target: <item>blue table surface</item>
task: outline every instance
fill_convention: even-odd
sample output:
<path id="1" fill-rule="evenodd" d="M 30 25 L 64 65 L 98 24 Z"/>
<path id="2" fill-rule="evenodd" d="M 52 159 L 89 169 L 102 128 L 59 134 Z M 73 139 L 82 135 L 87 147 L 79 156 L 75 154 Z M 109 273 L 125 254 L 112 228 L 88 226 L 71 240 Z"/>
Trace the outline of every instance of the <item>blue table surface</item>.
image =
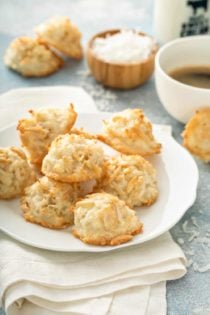
<path id="1" fill-rule="evenodd" d="M 109 0 L 36 0 L 1 0 L 0 5 L 0 93 L 4 92 L 14 88 L 23 87 L 58 85 L 72 85 L 84 87 L 94 98 L 99 110 L 114 111 L 122 110 L 128 107 L 141 107 L 153 123 L 170 124 L 173 129 L 173 134 L 177 141 L 181 142 L 181 133 L 184 126 L 169 116 L 162 106 L 157 96 L 153 78 L 137 89 L 129 91 L 115 91 L 103 88 L 90 77 L 85 77 L 81 74 L 87 69 L 85 60 L 79 62 L 67 60 L 64 68 L 57 73 L 49 77 L 40 79 L 26 79 L 7 69 L 4 65 L 2 57 L 11 40 L 17 36 L 26 35 L 33 35 L 32 31 L 35 25 L 54 15 L 68 15 L 79 27 L 83 35 L 83 42 L 84 46 L 92 35 L 103 30 L 117 27 L 135 27 L 153 35 L 153 0 L 127 0 L 115 1 Z M 171 229 L 171 233 L 174 239 L 181 243 L 181 247 L 192 264 L 188 268 L 186 276 L 181 279 L 167 282 L 167 292 L 168 314 L 172 315 L 199 314 L 206 315 L 210 314 L 210 272 L 202 269 L 210 260 L 210 253 L 209 242 L 205 242 L 206 233 L 209 232 L 210 212 L 210 165 L 205 164 L 200 161 L 196 160 L 200 176 L 197 200 L 178 224 Z M 188 227 L 199 232 L 199 236 L 193 240 L 189 240 L 190 235 L 184 231 L 183 224 L 187 221 Z M 110 100 L 105 96 L 110 93 Z M 99 92 L 94 93 L 93 88 Z M 0 311 L 0 315 L 4 312 Z"/>

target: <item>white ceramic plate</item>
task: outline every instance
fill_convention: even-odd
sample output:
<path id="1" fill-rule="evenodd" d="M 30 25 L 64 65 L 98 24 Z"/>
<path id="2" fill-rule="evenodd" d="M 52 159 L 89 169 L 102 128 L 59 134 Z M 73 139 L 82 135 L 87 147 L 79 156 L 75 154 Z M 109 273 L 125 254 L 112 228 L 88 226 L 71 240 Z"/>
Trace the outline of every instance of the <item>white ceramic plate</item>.
<path id="1" fill-rule="evenodd" d="M 107 251 L 142 243 L 152 239 L 160 235 L 175 225 L 194 202 L 196 197 L 196 191 L 198 180 L 198 172 L 197 167 L 193 159 L 188 152 L 177 143 L 172 137 L 161 131 L 155 128 L 155 135 L 162 144 L 163 149 L 161 154 L 153 157 L 150 160 L 157 170 L 158 175 L 159 197 L 156 203 L 149 207 L 138 208 L 137 213 L 139 217 L 144 224 L 144 233 L 136 236 L 130 242 L 114 247 L 103 247 L 86 245 L 74 237 L 70 233 L 70 229 L 60 230 L 52 230 L 27 222 L 22 218 L 19 206 L 19 200 L 7 201 L 0 201 L 0 229 L 14 238 L 24 243 L 37 247 L 51 250 L 72 252 L 75 251 L 100 252 Z M 106 119 L 111 114 L 105 113 L 97 113 L 93 114 L 80 114 L 78 118 L 76 126 L 79 127 L 83 126 L 87 130 L 91 132 L 98 132 L 101 128 L 102 119 Z M 0 131 L 0 146 L 19 145 L 15 124 Z"/>

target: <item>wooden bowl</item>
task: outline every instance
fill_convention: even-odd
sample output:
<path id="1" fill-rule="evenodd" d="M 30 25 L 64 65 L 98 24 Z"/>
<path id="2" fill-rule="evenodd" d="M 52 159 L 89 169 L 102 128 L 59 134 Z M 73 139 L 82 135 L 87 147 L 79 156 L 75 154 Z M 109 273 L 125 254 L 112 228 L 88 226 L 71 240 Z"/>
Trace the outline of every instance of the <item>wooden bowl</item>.
<path id="1" fill-rule="evenodd" d="M 97 34 L 91 38 L 88 44 L 86 52 L 86 56 L 87 62 L 92 73 L 96 80 L 100 82 L 104 85 L 109 87 L 121 89 L 131 89 L 136 87 L 142 84 L 148 80 L 152 74 L 154 70 L 154 61 L 155 55 L 158 49 L 158 47 L 154 42 L 154 46 L 149 56 L 144 60 L 133 63 L 115 63 L 107 62 L 100 58 L 93 52 L 92 45 L 95 38 L 100 37 L 105 37 L 108 35 L 112 35 L 120 32 L 120 29 L 114 29 L 112 30 L 108 30 Z M 144 36 L 148 36 L 147 34 L 140 32 L 138 33 Z"/>

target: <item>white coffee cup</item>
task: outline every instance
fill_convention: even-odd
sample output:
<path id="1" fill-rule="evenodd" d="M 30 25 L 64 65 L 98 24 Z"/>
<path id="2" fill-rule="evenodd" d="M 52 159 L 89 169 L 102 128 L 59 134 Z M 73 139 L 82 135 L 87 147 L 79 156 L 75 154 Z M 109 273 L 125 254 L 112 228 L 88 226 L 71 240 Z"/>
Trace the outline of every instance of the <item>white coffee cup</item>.
<path id="1" fill-rule="evenodd" d="M 184 84 L 172 78 L 168 75 L 171 71 L 180 68 L 191 66 L 206 66 L 210 67 L 210 36 L 206 35 L 204 36 L 194 36 L 177 39 L 162 46 L 156 55 L 155 62 L 155 77 L 156 89 L 161 102 L 170 115 L 172 116 L 182 123 L 186 123 L 196 110 L 203 107 L 210 107 L 210 89 L 199 88 Z"/>
<path id="2" fill-rule="evenodd" d="M 165 43 L 176 38 L 181 37 L 210 33 L 210 0 L 155 0 L 154 17 L 154 29 L 155 37 L 158 41 L 161 44 Z"/>

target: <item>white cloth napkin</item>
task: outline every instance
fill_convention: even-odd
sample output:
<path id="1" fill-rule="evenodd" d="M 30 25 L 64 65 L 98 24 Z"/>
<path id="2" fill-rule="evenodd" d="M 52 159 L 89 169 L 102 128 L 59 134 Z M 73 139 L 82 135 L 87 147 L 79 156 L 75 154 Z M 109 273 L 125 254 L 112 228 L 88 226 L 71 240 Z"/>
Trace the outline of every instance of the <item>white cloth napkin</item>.
<path id="1" fill-rule="evenodd" d="M 158 308 L 158 315 L 166 314 L 165 281 L 179 278 L 185 274 L 185 256 L 177 244 L 172 240 L 169 232 L 140 246 L 132 246 L 125 249 L 102 253 L 63 253 L 53 252 L 32 248 L 10 239 L 6 235 L 0 234 L 0 250 L 1 254 L 0 265 L 0 288 L 2 304 L 8 315 L 52 315 L 70 314 L 93 315 L 125 315 L 129 314 L 136 315 L 155 315 Z"/>
<path id="2" fill-rule="evenodd" d="M 166 315 L 166 281 L 182 277 L 186 272 L 185 266 L 186 262 L 184 254 L 177 244 L 173 240 L 168 232 L 158 238 L 140 245 L 114 251 L 101 253 L 59 253 L 33 248 L 19 243 L 0 232 L 0 300 L 8 315 L 59 315 L 63 314 L 72 315 L 152 315 L 156 314 L 161 315 Z M 94 104 L 90 97 L 80 88 L 52 87 L 50 88 L 35 88 L 16 90 L 0 96 L 0 126 L 2 127 L 14 122 L 23 115 L 28 107 L 53 106 L 65 105 L 70 100 L 75 103 L 77 111 L 89 112 L 95 110 Z M 39 91 L 39 99 L 36 98 Z M 161 127 L 167 131 L 168 128 Z"/>

